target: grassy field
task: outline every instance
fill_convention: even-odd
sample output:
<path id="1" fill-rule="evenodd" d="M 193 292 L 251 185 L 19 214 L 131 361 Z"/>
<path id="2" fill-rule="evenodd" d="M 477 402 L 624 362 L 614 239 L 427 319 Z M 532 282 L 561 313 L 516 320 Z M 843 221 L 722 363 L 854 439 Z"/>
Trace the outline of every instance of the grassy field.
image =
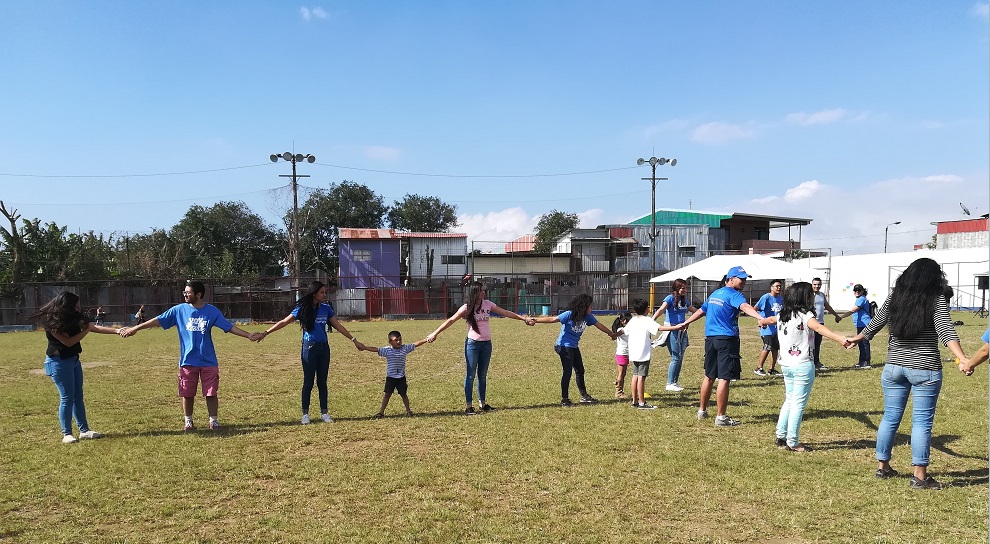
<path id="1" fill-rule="evenodd" d="M 559 360 L 551 348 L 560 326 L 526 327 L 517 321 L 493 321 L 494 349 L 488 400 L 499 410 L 474 417 L 463 416 L 463 324 L 409 355 L 408 373 L 414 418 L 406 418 L 396 395 L 384 420 L 374 420 L 384 380 L 384 362 L 372 353 L 359 352 L 339 334 L 331 334 L 330 408 L 335 422 L 299 425 L 299 331 L 289 326 L 259 344 L 219 333 L 221 431 L 184 434 L 176 385 L 177 342 L 174 331 L 147 330 L 130 339 L 93 334 L 84 340 L 86 406 L 91 426 L 107 438 L 63 446 L 56 418 L 57 392 L 41 371 L 45 338 L 40 332 L 0 334 L 4 371 L 0 377 L 0 465 L 0 542 L 777 542 L 987 542 L 988 529 L 988 368 L 967 379 L 948 363 L 934 429 L 931 473 L 948 487 L 938 492 L 910 491 L 909 416 L 901 427 L 892 464 L 903 476 L 884 481 L 874 479 L 873 447 L 882 409 L 879 365 L 868 371 L 851 370 L 857 354 L 826 340 L 823 359 L 832 369 L 817 378 L 801 436 L 815 451 L 804 455 L 774 448 L 774 425 L 783 395 L 782 380 L 752 375 L 760 345 L 752 319 L 743 319 L 743 379 L 732 386 L 730 413 L 744 424 L 725 430 L 695 419 L 704 327 L 693 326 L 679 394 L 664 392 L 667 351 L 657 351 L 647 387 L 659 409 L 643 412 L 613 399 L 614 342 L 590 329 L 582 342 L 590 392 L 607 402 L 564 408 L 559 407 Z M 367 345 L 386 345 L 386 332 L 397 327 L 407 342 L 425 337 L 437 321 L 347 322 L 348 328 Z M 961 312 L 963 347 L 970 354 L 977 348 L 986 323 Z M 875 363 L 885 359 L 886 333 L 873 340 Z M 197 425 L 206 426 L 205 403 L 197 399 Z M 849 319 L 837 329 L 851 335 Z"/>

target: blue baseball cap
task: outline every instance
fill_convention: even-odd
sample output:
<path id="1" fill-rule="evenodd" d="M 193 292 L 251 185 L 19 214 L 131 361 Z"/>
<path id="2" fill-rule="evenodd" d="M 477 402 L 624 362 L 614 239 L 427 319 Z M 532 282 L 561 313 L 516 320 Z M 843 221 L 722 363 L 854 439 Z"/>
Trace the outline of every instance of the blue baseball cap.
<path id="1" fill-rule="evenodd" d="M 730 269 L 727 274 L 727 278 L 748 278 L 752 277 L 740 266 L 735 266 Z"/>

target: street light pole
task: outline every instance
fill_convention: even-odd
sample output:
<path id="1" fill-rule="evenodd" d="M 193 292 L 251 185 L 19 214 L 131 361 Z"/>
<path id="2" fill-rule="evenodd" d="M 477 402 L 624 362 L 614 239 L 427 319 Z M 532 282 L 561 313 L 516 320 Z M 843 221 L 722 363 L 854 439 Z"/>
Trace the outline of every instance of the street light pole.
<path id="1" fill-rule="evenodd" d="M 884 253 L 887 253 L 887 246 L 888 236 L 889 226 L 901 224 L 900 220 L 887 225 L 885 228 L 885 238 L 884 249 Z"/>
<path id="2" fill-rule="evenodd" d="M 664 181 L 669 178 L 656 178 L 656 171 L 657 166 L 668 164 L 675 166 L 678 160 L 663 158 L 652 157 L 647 160 L 639 158 L 636 164 L 640 166 L 648 162 L 651 167 L 651 178 L 640 178 L 651 181 L 651 228 L 649 236 L 650 240 L 650 278 L 655 277 L 656 261 L 656 254 L 655 239 L 657 234 L 656 229 L 656 204 L 655 200 L 656 184 L 658 180 Z M 653 284 L 650 282 L 650 311 L 652 312 L 654 305 L 654 291 Z"/>
<path id="3" fill-rule="evenodd" d="M 303 162 L 314 163 L 316 159 L 314 155 L 293 154 L 287 151 L 280 155 L 274 154 L 270 155 L 270 160 L 274 163 L 281 159 L 292 164 L 292 175 L 279 175 L 279 177 L 290 177 L 293 197 L 292 222 L 290 233 L 290 282 L 293 288 L 300 292 L 302 287 L 298 285 L 301 263 L 299 248 L 298 225 L 298 177 L 311 177 L 307 175 L 298 175 L 296 169 L 297 162 Z"/>

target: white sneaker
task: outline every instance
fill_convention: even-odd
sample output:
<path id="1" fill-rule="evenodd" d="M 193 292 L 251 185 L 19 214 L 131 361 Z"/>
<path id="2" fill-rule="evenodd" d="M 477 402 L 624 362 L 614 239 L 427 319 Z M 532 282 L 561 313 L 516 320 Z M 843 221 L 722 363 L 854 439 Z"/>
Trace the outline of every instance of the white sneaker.
<path id="1" fill-rule="evenodd" d="M 680 386 L 675 382 L 676 383 L 671 383 L 666 385 L 665 390 L 671 392 L 679 392 L 684 390 L 684 388 Z"/>
<path id="2" fill-rule="evenodd" d="M 73 435 L 69 434 L 63 436 L 62 441 L 63 444 L 70 444 L 78 442 L 78 441 Z"/>
<path id="3" fill-rule="evenodd" d="M 91 430 L 84 432 L 79 433 L 79 440 L 90 439 L 95 439 L 102 438 L 104 435 L 101 433 Z"/>
<path id="4" fill-rule="evenodd" d="M 697 414 L 697 418 L 699 421 L 708 417 L 708 415 L 707 411 L 703 410 L 698 410 Z"/>
<path id="5" fill-rule="evenodd" d="M 303 414 L 301 420 L 301 424 L 305 425 L 310 423 L 310 417 L 308 413 L 307 414 Z"/>
<path id="6" fill-rule="evenodd" d="M 327 413 L 323 413 L 321 416 L 321 420 L 326 423 L 330 423 L 333 421 L 331 416 Z"/>

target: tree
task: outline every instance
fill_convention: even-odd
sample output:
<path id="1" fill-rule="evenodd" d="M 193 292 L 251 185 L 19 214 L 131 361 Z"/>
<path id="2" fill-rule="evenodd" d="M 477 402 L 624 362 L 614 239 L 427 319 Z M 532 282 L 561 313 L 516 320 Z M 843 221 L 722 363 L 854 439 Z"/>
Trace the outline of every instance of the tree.
<path id="1" fill-rule="evenodd" d="M 406 194 L 402 201 L 395 201 L 387 214 L 387 219 L 391 228 L 408 232 L 449 232 L 451 228 L 457 226 L 456 206 L 448 204 L 433 196 L 427 197 L 416 194 Z"/>
<path id="2" fill-rule="evenodd" d="M 181 245 L 171 237 L 165 230 L 153 229 L 151 234 L 140 234 L 118 238 L 115 244 L 116 260 L 118 264 L 118 276 L 128 278 L 141 278 L 156 281 L 170 282 L 185 279 L 193 275 L 183 261 L 183 251 Z"/>
<path id="3" fill-rule="evenodd" d="M 331 184 L 328 190 L 319 189 L 311 193 L 299 211 L 300 262 L 303 270 L 321 269 L 334 276 L 337 272 L 338 256 L 337 244 L 339 228 L 382 228 L 384 216 L 387 210 L 382 198 L 364 185 L 345 180 L 339 184 Z M 286 228 L 291 229 L 291 211 L 285 217 Z"/>
<path id="4" fill-rule="evenodd" d="M 196 205 L 191 206 L 183 218 L 169 230 L 169 237 L 181 247 L 184 264 L 191 275 L 210 278 L 263 275 L 281 275 L 284 237 L 242 202 L 221 202 L 209 208 Z"/>
<path id="5" fill-rule="evenodd" d="M 0 211 L 8 220 L 10 225 L 9 230 L 4 229 L 0 231 L 4 247 L 5 258 L 9 260 L 9 264 L 5 269 L 5 276 L 9 276 L 11 283 L 21 283 L 24 272 L 23 251 L 24 242 L 22 235 L 17 229 L 17 221 L 21 218 L 16 209 L 7 210 L 3 202 L 0 200 Z"/>
<path id="6" fill-rule="evenodd" d="M 579 222 L 579 218 L 577 214 L 561 212 L 557 210 L 554 210 L 541 216 L 536 227 L 534 244 L 533 248 L 535 252 L 548 253 L 552 251 L 554 247 L 554 243 L 557 237 L 571 229 L 577 228 Z"/>

